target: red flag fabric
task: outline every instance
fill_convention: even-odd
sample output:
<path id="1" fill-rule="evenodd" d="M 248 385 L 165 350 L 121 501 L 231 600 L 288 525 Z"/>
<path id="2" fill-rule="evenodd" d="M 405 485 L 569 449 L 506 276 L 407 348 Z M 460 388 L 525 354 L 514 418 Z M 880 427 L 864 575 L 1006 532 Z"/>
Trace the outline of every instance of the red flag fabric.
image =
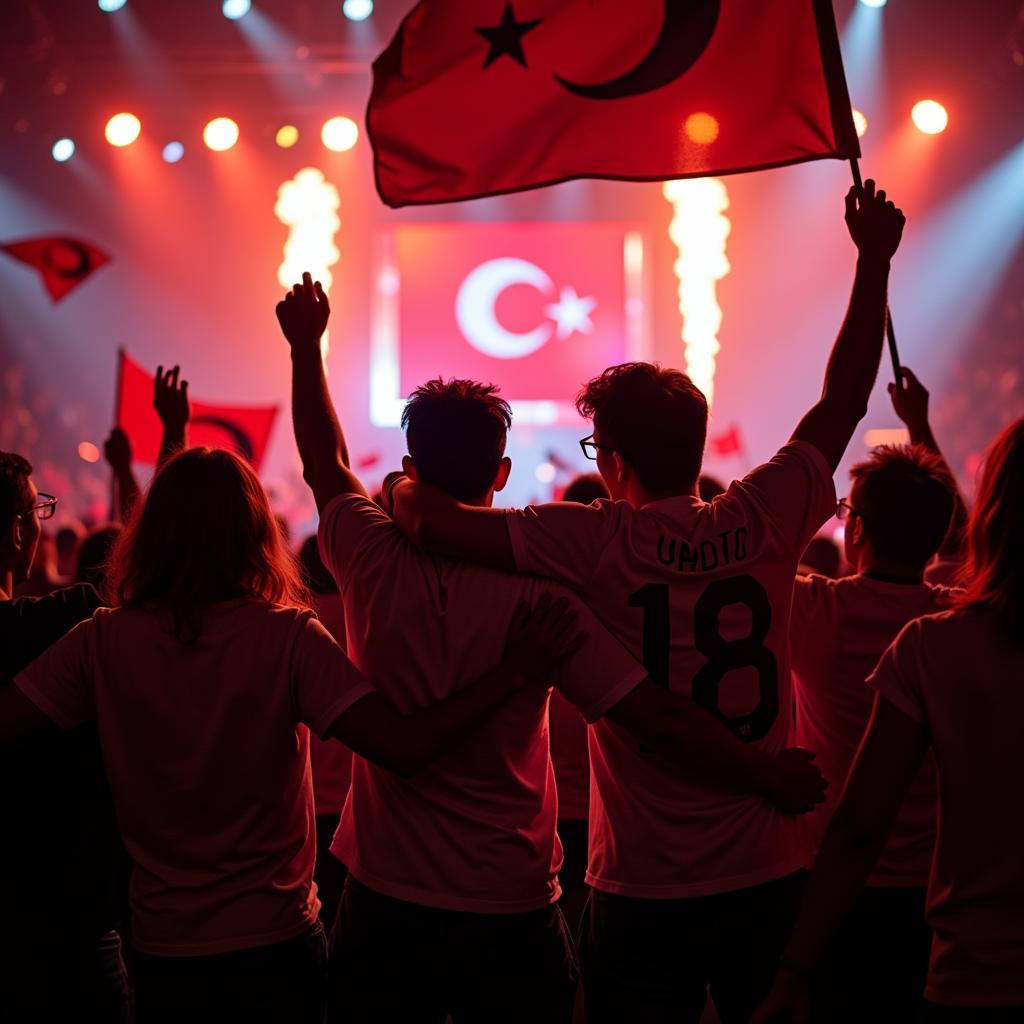
<path id="1" fill-rule="evenodd" d="M 420 0 L 374 65 L 374 83 L 367 118 L 379 195 L 391 206 L 460 200 L 526 189 L 582 177 L 648 180 L 733 173 L 828 157 L 851 158 L 859 155 L 830 0 L 641 0 L 624 6 L 620 0 Z"/>
<path id="2" fill-rule="evenodd" d="M 64 236 L 38 238 L 0 244 L 0 249 L 40 272 L 46 289 L 55 303 L 76 287 L 98 268 L 110 261 L 110 257 L 87 242 Z"/>
<path id="3" fill-rule="evenodd" d="M 725 457 L 739 454 L 745 449 L 741 433 L 738 427 L 732 426 L 728 431 L 720 435 L 709 438 L 709 447 L 714 455 L 721 457 Z"/>
<path id="4" fill-rule="evenodd" d="M 257 471 L 262 464 L 272 427 L 278 410 L 276 406 L 240 406 L 215 404 L 194 399 L 191 403 L 192 413 L 188 435 L 189 445 L 227 448 L 243 455 Z M 159 455 L 162 427 L 153 405 L 153 375 L 122 351 L 119 364 L 117 404 L 117 423 L 129 436 L 135 461 L 155 464 Z"/>

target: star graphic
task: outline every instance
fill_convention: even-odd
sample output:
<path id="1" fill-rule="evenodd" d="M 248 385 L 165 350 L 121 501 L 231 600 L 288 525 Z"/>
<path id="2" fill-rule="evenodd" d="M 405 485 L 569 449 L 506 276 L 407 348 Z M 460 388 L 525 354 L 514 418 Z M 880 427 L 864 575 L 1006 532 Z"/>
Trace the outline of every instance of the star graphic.
<path id="1" fill-rule="evenodd" d="M 487 68 L 499 58 L 508 55 L 524 67 L 528 67 L 522 45 L 522 37 L 540 24 L 541 20 L 516 21 L 511 2 L 507 2 L 500 24 L 493 27 L 477 27 L 473 30 L 489 42 L 490 48 L 483 67 Z"/>
<path id="2" fill-rule="evenodd" d="M 580 297 L 572 286 L 562 286 L 559 301 L 545 306 L 544 313 L 557 323 L 557 338 L 562 341 L 574 333 L 589 334 L 594 329 L 590 314 L 598 304 L 593 297 Z"/>

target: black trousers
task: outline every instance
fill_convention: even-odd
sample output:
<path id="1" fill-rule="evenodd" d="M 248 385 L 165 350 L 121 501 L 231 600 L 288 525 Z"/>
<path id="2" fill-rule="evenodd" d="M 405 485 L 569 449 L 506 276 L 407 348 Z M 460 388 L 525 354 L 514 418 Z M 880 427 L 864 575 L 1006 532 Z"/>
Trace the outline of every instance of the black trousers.
<path id="1" fill-rule="evenodd" d="M 904 1024 L 915 1019 L 920 1012 L 929 959 L 931 932 L 925 920 L 925 888 L 866 887 L 861 892 L 853 910 L 830 945 L 813 981 L 813 1021 L 817 1024 Z"/>
<path id="2" fill-rule="evenodd" d="M 737 891 L 679 900 L 639 899 L 593 891 L 584 923 L 581 957 L 588 1024 L 697 1024 L 702 1016 L 709 990 L 722 1024 L 744 1024 L 770 988 L 797 911 L 804 880 L 803 871 L 772 882 Z"/>
<path id="3" fill-rule="evenodd" d="M 133 959 L 136 1000 L 136 1024 L 300 1024 L 323 1024 L 326 995 L 326 936 L 319 921 L 304 934 L 281 943 L 213 955 L 189 957 L 153 956 L 136 952 Z"/>
<path id="4" fill-rule="evenodd" d="M 522 914 L 480 914 L 441 910 L 386 897 L 348 877 L 331 938 L 328 1021 L 346 1024 L 443 1024 L 449 1014 L 454 1024 L 565 1024 L 571 1017 L 576 985 L 576 963 L 564 919 L 557 905 Z"/>

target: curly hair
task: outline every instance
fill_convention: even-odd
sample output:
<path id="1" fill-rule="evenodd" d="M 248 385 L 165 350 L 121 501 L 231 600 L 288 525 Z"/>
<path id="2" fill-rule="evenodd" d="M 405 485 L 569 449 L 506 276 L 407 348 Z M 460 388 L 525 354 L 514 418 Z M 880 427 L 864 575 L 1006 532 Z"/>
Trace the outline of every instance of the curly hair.
<path id="1" fill-rule="evenodd" d="M 32 471 L 32 467 L 28 460 L 19 454 L 0 451 L 0 525 L 6 526 L 13 521 L 15 517 L 23 513 L 31 500 L 29 481 Z"/>

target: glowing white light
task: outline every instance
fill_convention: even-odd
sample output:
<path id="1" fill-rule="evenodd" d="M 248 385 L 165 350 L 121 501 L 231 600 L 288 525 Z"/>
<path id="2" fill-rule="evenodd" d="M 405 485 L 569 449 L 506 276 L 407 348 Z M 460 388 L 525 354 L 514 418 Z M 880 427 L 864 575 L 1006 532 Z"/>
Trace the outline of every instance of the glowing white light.
<path id="1" fill-rule="evenodd" d="M 208 122 L 204 128 L 203 133 L 204 142 L 208 148 L 214 151 L 225 151 L 230 149 L 237 143 L 239 136 L 239 128 L 236 122 L 227 117 L 217 117 Z"/>
<path id="2" fill-rule="evenodd" d="M 353 148 L 358 140 L 359 131 L 358 126 L 352 119 L 344 116 L 336 116 L 327 120 L 322 127 L 321 136 L 323 144 L 330 150 L 336 152 L 344 152 Z"/>
<path id="3" fill-rule="evenodd" d="M 863 137 L 868 129 L 868 122 L 866 116 L 859 110 L 855 108 L 852 111 L 852 117 L 856 132 L 858 137 Z"/>
<path id="4" fill-rule="evenodd" d="M 912 110 L 911 117 L 918 130 L 925 134 L 938 134 L 944 131 L 948 124 L 948 114 L 944 106 L 940 103 L 930 99 L 926 99 L 915 104 Z"/>
<path id="5" fill-rule="evenodd" d="M 337 212 L 340 206 L 340 198 L 336 187 L 316 168 L 306 167 L 279 187 L 274 212 L 278 219 L 290 229 L 284 248 L 284 258 L 278 270 L 278 283 L 286 289 L 302 280 L 303 271 L 309 271 L 315 281 L 319 280 L 328 293 L 334 280 L 330 268 L 340 260 L 340 253 L 333 239 L 341 224 Z M 325 331 L 321 344 L 325 360 L 328 350 L 328 336 Z"/>
<path id="6" fill-rule="evenodd" d="M 349 19 L 355 21 L 362 21 L 366 19 L 373 13 L 374 7 L 373 0 L 344 0 L 342 7 L 344 15 Z"/>
<path id="7" fill-rule="evenodd" d="M 105 127 L 105 137 L 110 144 L 116 147 L 125 147 L 136 141 L 141 131 L 141 122 L 135 115 L 127 112 L 122 112 L 111 117 Z"/>
<path id="8" fill-rule="evenodd" d="M 859 0 L 863 5 L 870 8 L 880 8 L 885 6 L 888 0 Z"/>
<path id="9" fill-rule="evenodd" d="M 121 9 L 125 6 L 127 0 L 98 0 L 98 6 L 101 11 L 111 13 Z"/>
<path id="10" fill-rule="evenodd" d="M 245 16 L 251 10 L 251 0 L 223 0 L 222 7 L 222 12 L 225 17 L 231 20 L 237 20 Z"/>
<path id="11" fill-rule="evenodd" d="M 536 467 L 535 474 L 537 480 L 541 483 L 547 484 L 553 482 L 556 476 L 556 467 L 549 462 L 543 462 Z"/>
<path id="12" fill-rule="evenodd" d="M 52 147 L 52 156 L 55 161 L 60 162 L 64 162 L 70 159 L 74 155 L 75 149 L 75 144 L 73 140 L 65 137 L 57 140 Z"/>
<path id="13" fill-rule="evenodd" d="M 179 141 L 171 141 L 166 144 L 162 151 L 162 156 L 165 162 L 170 163 L 175 163 L 179 161 L 183 158 L 185 150 L 184 145 Z"/>
<path id="14" fill-rule="evenodd" d="M 698 178 L 665 182 L 662 193 L 673 205 L 674 213 L 669 229 L 670 238 L 677 247 L 678 256 L 673 265 L 679 284 L 679 307 L 683 320 L 682 332 L 687 373 L 704 394 L 710 407 L 713 401 L 716 357 L 720 347 L 717 337 L 722 321 L 722 312 L 716 297 L 716 283 L 729 273 L 730 266 L 726 256 L 726 241 L 731 229 L 730 220 L 723 214 L 730 204 L 725 183 L 716 178 Z"/>

